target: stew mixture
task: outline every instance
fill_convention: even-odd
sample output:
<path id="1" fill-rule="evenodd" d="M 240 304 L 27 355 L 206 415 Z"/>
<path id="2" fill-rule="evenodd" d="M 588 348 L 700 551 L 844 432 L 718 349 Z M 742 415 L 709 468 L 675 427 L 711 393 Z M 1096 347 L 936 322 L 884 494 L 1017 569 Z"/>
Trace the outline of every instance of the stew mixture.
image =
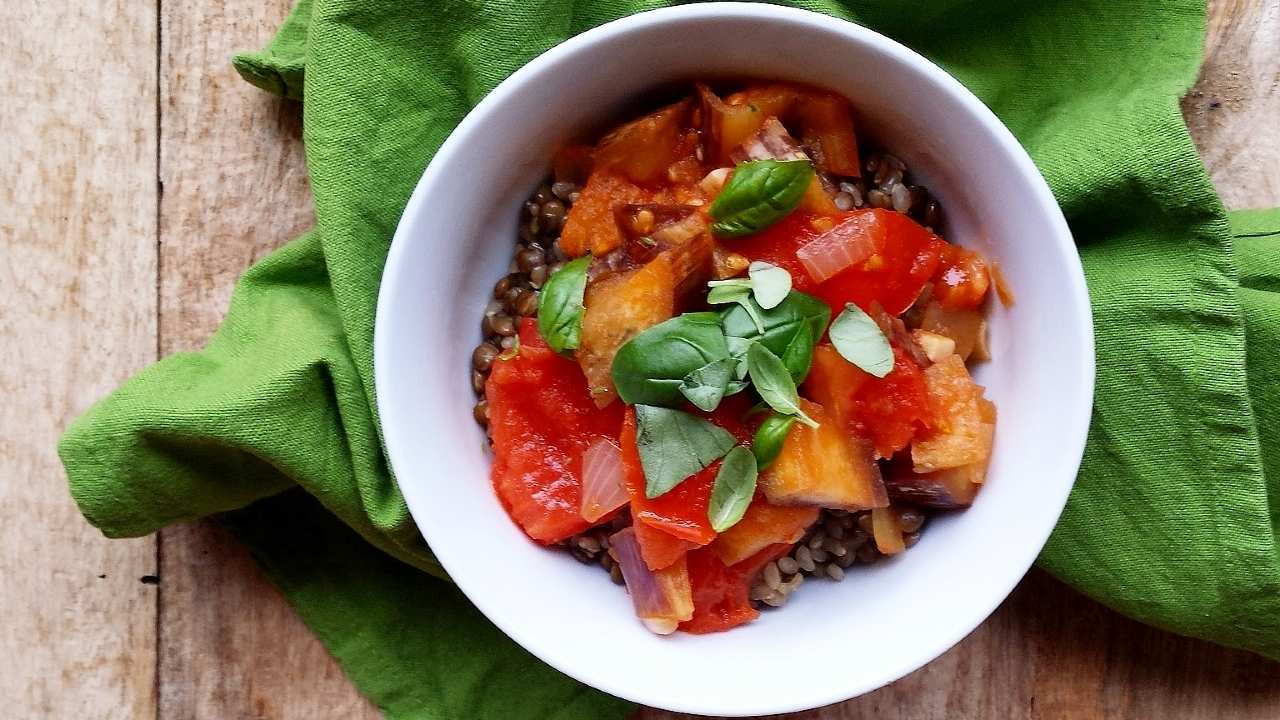
<path id="1" fill-rule="evenodd" d="M 965 365 L 986 358 L 984 307 L 991 287 L 1005 303 L 1012 301 L 993 263 L 940 237 L 941 210 L 925 188 L 912 184 L 901 160 L 859 147 L 850 102 L 827 91 L 793 84 L 758 83 L 723 96 L 700 83 L 689 96 L 612 130 L 593 145 L 569 145 L 554 157 L 552 179 L 526 202 L 512 268 L 497 283 L 482 322 L 485 338 L 472 355 L 476 421 L 487 427 L 493 450 L 492 485 L 509 515 L 530 538 L 601 566 L 630 593 L 637 616 L 654 633 L 722 631 L 757 618 L 760 608 L 781 606 L 807 576 L 841 580 L 850 567 L 902 552 L 916 543 L 930 512 L 969 506 L 985 478 L 997 413 Z"/>

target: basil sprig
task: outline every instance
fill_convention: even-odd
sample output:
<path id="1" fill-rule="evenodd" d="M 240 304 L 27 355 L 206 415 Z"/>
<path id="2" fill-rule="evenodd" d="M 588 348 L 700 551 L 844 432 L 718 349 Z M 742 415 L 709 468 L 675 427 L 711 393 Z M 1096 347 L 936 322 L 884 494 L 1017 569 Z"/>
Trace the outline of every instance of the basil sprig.
<path id="1" fill-rule="evenodd" d="M 765 159 L 741 163 L 735 169 L 728 182 L 707 211 L 714 221 L 711 228 L 714 234 L 721 237 L 738 237 L 757 233 L 787 216 L 798 206 L 814 176 L 814 169 L 808 160 L 783 161 Z"/>
<path id="2" fill-rule="evenodd" d="M 830 309 L 826 303 L 815 297 L 792 290 L 776 307 L 765 309 L 751 299 L 722 311 L 721 317 L 725 336 L 751 341 L 758 341 L 783 361 L 795 383 L 801 382 L 809 371 L 812 359 L 813 346 L 822 335 L 830 318 Z M 750 312 L 743 307 L 750 304 L 762 327 L 758 327 Z"/>
<path id="3" fill-rule="evenodd" d="M 829 336 L 838 353 L 851 363 L 868 373 L 878 378 L 883 378 L 894 368 L 894 357 L 891 345 L 878 324 L 856 305 L 849 303 L 832 324 L 829 330 Z"/>
<path id="4" fill-rule="evenodd" d="M 635 406 L 637 429 L 636 444 L 646 484 L 645 493 L 648 499 L 657 498 L 722 457 L 734 447 L 735 441 L 730 433 L 706 420 L 678 410 L 641 404 Z"/>
<path id="5" fill-rule="evenodd" d="M 719 317 L 710 312 L 684 314 L 647 329 L 623 345 L 615 355 L 611 368 L 612 378 L 619 395 L 625 403 L 677 407 L 686 399 L 705 410 L 714 409 L 733 378 L 734 363 L 728 361 L 731 357 Z"/>
<path id="6" fill-rule="evenodd" d="M 786 438 L 796 420 L 794 416 L 782 415 L 775 412 L 770 414 L 757 429 L 753 439 L 751 448 L 760 471 L 764 471 L 776 460 L 782 449 Z"/>
<path id="7" fill-rule="evenodd" d="M 587 281 L 587 272 L 591 259 L 589 254 L 566 264 L 548 279 L 539 295 L 538 312 L 538 329 L 543 338 L 554 351 L 560 353 L 577 348 L 580 342 L 582 319 L 584 312 L 584 298 Z"/>
<path id="8" fill-rule="evenodd" d="M 801 422 L 811 427 L 817 427 L 817 423 L 800 409 L 797 389 L 791 375 L 782 360 L 761 343 L 753 343 L 747 353 L 749 373 L 752 384 L 761 397 L 774 411 L 784 415 L 794 416 Z"/>
<path id="9" fill-rule="evenodd" d="M 715 479 L 708 509 L 708 516 L 712 529 L 718 532 L 724 532 L 742 519 L 754 495 L 758 476 L 758 470 L 756 460 L 752 452 L 741 446 L 734 446 L 724 457 Z"/>

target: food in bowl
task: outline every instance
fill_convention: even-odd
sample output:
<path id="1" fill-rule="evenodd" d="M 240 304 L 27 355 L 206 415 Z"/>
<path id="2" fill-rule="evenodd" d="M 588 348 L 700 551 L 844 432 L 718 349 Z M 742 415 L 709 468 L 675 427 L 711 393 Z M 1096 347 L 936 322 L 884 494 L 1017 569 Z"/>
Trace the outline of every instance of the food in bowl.
<path id="1" fill-rule="evenodd" d="M 490 476 L 497 496 L 513 521 L 532 539 L 601 566 L 630 593 L 637 616 L 653 632 L 716 633 L 755 619 L 762 608 L 782 606 L 808 576 L 840 581 L 851 567 L 901 553 L 917 542 L 930 513 L 970 506 L 982 484 L 994 439 L 997 412 L 965 365 L 986 359 L 984 308 L 992 286 L 1004 302 L 1012 301 L 994 263 L 941 238 L 941 209 L 925 188 L 912 183 L 903 163 L 857 137 L 850 101 L 826 90 L 790 83 L 740 84 L 732 93 L 698 82 L 688 95 L 613 129 L 592 145 L 567 145 L 552 159 L 551 179 L 526 202 L 510 272 L 498 280 L 481 324 L 487 338 L 473 351 L 476 420 L 487 427 L 494 457 Z"/>

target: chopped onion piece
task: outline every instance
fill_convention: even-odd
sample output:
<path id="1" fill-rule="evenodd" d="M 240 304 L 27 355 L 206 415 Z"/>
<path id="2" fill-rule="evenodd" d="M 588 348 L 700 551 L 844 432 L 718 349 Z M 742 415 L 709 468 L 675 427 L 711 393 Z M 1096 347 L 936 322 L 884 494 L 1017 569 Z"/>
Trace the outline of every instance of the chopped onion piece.
<path id="1" fill-rule="evenodd" d="M 878 251 L 883 241 L 883 227 L 872 213 L 857 213 L 812 240 L 799 249 L 796 255 L 815 282 L 821 283 L 850 267 L 866 260 Z"/>
<path id="2" fill-rule="evenodd" d="M 707 196 L 714 197 L 720 193 L 732 172 L 732 168 L 722 167 L 710 171 L 703 179 L 699 181 L 699 187 Z"/>
<path id="3" fill-rule="evenodd" d="M 693 602 L 686 561 L 684 557 L 662 570 L 650 571 L 643 559 L 632 527 L 627 527 L 609 538 L 610 553 L 620 567 L 637 616 L 647 628 L 658 634 L 668 634 L 674 631 L 679 622 L 691 619 L 693 614 Z"/>
<path id="4" fill-rule="evenodd" d="M 594 523 L 628 502 L 629 498 L 624 482 L 623 467 L 619 447 L 607 438 L 600 438 L 590 445 L 583 455 L 581 516 L 589 522 Z"/>

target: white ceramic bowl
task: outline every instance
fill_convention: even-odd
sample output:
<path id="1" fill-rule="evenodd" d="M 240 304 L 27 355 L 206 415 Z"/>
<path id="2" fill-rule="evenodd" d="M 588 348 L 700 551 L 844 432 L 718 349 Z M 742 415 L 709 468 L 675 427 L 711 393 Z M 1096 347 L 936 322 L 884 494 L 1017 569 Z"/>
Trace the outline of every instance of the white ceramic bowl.
<path id="1" fill-rule="evenodd" d="M 426 540 L 462 590 L 498 627 L 542 660 L 591 686 L 647 705 L 701 714 L 754 715 L 810 708 L 857 696 L 904 676 L 949 649 L 992 612 L 1032 564 L 1060 514 L 1078 469 L 1090 415 L 1094 371 L 1091 317 L 1083 274 L 1067 227 L 1048 187 L 1014 137 L 987 108 L 955 80 L 916 53 L 870 30 L 821 15 L 766 5 L 725 3 L 684 6 L 637 15 L 586 32 L 543 54 L 503 82 L 467 116 L 436 155 L 411 197 L 393 242 L 383 277 L 375 333 L 376 394 L 386 445 L 396 478 Z M 944 204 L 949 238 L 999 261 L 1018 298 L 1014 308 L 991 308 L 991 360 L 975 372 L 1000 410 L 989 480 L 971 509 L 932 521 L 919 544 L 901 557 L 851 572 L 843 583 L 811 582 L 780 611 L 766 612 L 755 622 L 723 634 L 654 636 L 634 620 L 629 597 L 598 569 L 529 542 L 508 518 L 492 492 L 483 434 L 471 419 L 470 358 L 482 309 L 511 256 L 520 204 L 547 172 L 552 153 L 565 142 L 605 128 L 655 86 L 710 76 L 779 78 L 822 85 L 851 98 L 859 116 L 858 132 L 895 152 Z"/>

